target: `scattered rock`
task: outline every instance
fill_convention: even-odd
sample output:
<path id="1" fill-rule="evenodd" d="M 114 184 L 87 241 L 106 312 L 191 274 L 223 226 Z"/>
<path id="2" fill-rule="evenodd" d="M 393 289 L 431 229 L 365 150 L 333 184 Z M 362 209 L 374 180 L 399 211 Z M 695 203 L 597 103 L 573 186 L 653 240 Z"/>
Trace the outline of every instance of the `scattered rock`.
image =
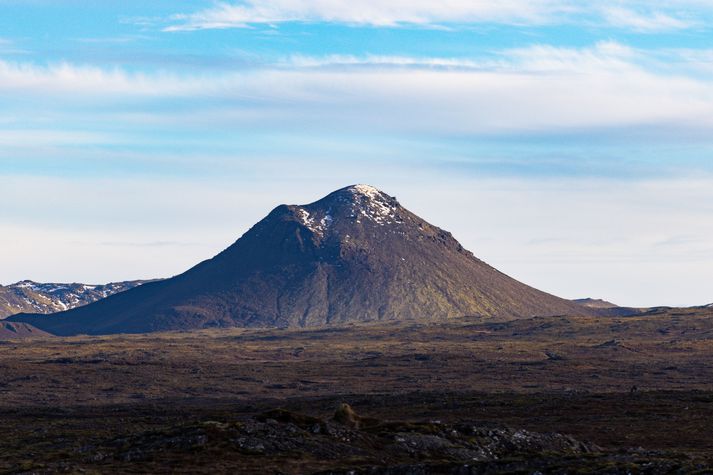
<path id="1" fill-rule="evenodd" d="M 617 347 L 621 345 L 620 341 L 616 339 L 612 339 L 600 344 L 595 346 L 595 348 L 606 348 Z"/>
<path id="2" fill-rule="evenodd" d="M 342 403 L 333 416 L 333 420 L 338 423 L 350 427 L 355 428 L 359 428 L 360 424 L 360 418 L 353 410 L 349 404 Z"/>

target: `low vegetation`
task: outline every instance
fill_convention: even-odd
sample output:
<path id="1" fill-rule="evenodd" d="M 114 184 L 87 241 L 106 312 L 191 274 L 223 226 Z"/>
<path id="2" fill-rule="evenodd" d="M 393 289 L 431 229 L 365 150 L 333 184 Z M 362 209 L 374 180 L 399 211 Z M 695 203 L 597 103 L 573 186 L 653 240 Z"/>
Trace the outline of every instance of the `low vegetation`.
<path id="1" fill-rule="evenodd" d="M 705 469 L 713 464 L 713 447 L 710 443 L 713 368 L 706 363 L 713 357 L 713 309 L 663 310 L 630 317 L 551 317 L 492 323 L 469 317 L 431 325 L 405 322 L 372 326 L 356 325 L 332 329 L 296 330 L 206 330 L 197 332 L 12 340 L 0 343 L 0 424 L 0 472 L 164 472 L 345 473 L 496 473 L 523 471 L 549 473 L 685 473 Z M 493 442 L 495 436 L 502 443 L 490 458 L 473 455 Z M 535 446 L 517 446 L 517 440 L 540 441 Z"/>

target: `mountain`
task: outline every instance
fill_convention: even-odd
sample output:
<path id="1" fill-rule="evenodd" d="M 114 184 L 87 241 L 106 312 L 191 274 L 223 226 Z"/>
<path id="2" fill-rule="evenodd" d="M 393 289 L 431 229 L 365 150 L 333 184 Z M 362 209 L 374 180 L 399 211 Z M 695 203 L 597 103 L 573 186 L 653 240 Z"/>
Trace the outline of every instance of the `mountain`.
<path id="1" fill-rule="evenodd" d="M 27 280 L 6 286 L 0 286 L 0 319 L 22 312 L 48 314 L 75 308 L 132 288 L 147 282 L 142 280 L 111 283 L 103 285 L 90 285 L 75 283 L 68 284 L 46 283 L 40 283 Z"/>
<path id="2" fill-rule="evenodd" d="M 501 319 L 556 314 L 594 314 L 593 310 L 540 291 L 514 280 L 475 257 L 455 240 L 451 234 L 428 223 L 400 205 L 395 198 L 367 185 L 354 185 L 336 191 L 310 205 L 280 205 L 220 254 L 173 278 L 146 284 L 89 305 L 47 317 L 36 315 L 19 315 L 11 318 L 59 335 L 129 333 L 214 327 L 308 327 L 371 321 L 411 319 L 425 321 L 470 315 Z"/>

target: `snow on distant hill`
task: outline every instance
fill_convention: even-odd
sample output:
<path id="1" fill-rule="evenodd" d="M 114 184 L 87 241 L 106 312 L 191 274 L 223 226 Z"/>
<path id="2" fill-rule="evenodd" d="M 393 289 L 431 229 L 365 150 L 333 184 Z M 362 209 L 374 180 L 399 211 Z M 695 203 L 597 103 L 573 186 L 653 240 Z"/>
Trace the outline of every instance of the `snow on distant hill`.
<path id="1" fill-rule="evenodd" d="M 39 283 L 29 280 L 25 280 L 6 286 L 0 286 L 0 319 L 19 313 L 38 313 L 49 314 L 74 308 L 88 304 L 109 296 L 132 288 L 147 282 L 142 280 L 110 283 L 103 285 L 90 285 L 78 283 L 65 284 L 61 283 Z"/>

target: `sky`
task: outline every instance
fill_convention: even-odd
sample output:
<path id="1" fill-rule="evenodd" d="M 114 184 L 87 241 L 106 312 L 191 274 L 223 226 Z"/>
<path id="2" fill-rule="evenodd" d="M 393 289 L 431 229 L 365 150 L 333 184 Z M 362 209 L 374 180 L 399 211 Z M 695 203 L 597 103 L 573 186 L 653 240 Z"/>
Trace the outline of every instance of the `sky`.
<path id="1" fill-rule="evenodd" d="M 713 302 L 713 0 L 575 2 L 564 0 L 313 0 L 183 1 L 151 0 L 0 0 L 0 285 L 23 280 L 94 283 L 175 275 L 224 249 L 279 203 L 310 203 L 329 192 L 354 183 L 368 183 L 396 196 L 405 207 L 450 232 L 477 256 L 506 273 L 533 286 L 567 298 L 596 297 L 631 306 L 701 305 Z"/>

